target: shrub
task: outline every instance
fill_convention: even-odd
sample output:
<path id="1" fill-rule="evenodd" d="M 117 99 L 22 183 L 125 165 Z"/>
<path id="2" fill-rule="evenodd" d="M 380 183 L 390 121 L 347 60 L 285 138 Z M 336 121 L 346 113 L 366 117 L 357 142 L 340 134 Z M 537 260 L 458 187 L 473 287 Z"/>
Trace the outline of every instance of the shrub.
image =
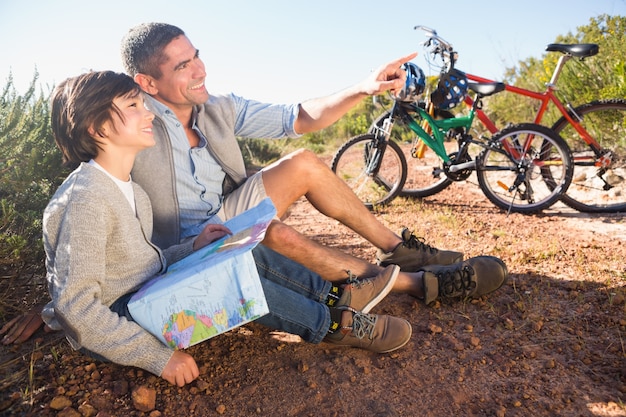
<path id="1" fill-rule="evenodd" d="M 0 97 L 0 213 L 0 256 L 5 264 L 40 262 L 43 258 L 43 250 L 41 240 L 42 213 L 52 195 L 68 172 L 62 165 L 61 155 L 54 142 L 49 123 L 49 94 L 35 93 L 35 84 L 38 76 L 36 72 L 29 88 L 23 96 L 17 94 L 10 75 Z"/>

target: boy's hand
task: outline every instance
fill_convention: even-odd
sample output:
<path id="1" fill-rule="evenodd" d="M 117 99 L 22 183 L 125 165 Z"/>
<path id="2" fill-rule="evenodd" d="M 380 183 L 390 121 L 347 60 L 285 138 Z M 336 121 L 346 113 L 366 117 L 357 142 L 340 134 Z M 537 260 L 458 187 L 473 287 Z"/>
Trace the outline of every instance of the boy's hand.
<path id="1" fill-rule="evenodd" d="M 196 238 L 193 244 L 193 250 L 197 250 L 227 235 L 232 235 L 232 232 L 228 228 L 223 225 L 219 224 L 208 224 Z"/>
<path id="2" fill-rule="evenodd" d="M 161 377 L 174 385 L 182 387 L 196 379 L 199 375 L 199 370 L 193 357 L 186 353 L 181 351 L 175 351 L 162 372 Z"/>

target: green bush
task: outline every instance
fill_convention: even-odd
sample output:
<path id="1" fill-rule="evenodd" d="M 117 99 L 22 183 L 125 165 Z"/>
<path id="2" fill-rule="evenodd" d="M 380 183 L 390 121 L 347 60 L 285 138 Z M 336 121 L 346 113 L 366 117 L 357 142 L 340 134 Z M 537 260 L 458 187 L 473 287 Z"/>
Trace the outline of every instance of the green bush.
<path id="1" fill-rule="evenodd" d="M 62 165 L 61 155 L 54 142 L 49 125 L 49 94 L 35 93 L 35 85 L 38 75 L 35 74 L 28 90 L 23 96 L 18 95 L 14 87 L 12 77 L 10 77 L 0 96 L 0 174 L 0 258 L 4 264 L 39 262 L 43 259 L 43 249 L 41 243 L 42 213 L 50 198 L 68 172 Z"/>

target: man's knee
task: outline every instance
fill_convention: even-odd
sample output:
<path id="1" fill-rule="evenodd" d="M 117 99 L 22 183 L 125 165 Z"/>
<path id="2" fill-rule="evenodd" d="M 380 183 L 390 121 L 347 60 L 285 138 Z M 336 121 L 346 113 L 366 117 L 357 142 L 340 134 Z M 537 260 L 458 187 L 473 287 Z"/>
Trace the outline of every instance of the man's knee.
<path id="1" fill-rule="evenodd" d="M 272 249 L 286 245 L 296 245 L 297 243 L 299 233 L 296 230 L 280 221 L 276 220 L 272 221 L 267 230 L 263 243 Z"/>
<path id="2" fill-rule="evenodd" d="M 310 177 L 320 171 L 328 171 L 329 167 L 313 152 L 307 149 L 299 149 L 286 156 L 288 157 L 292 172 L 297 172 L 306 177 Z"/>

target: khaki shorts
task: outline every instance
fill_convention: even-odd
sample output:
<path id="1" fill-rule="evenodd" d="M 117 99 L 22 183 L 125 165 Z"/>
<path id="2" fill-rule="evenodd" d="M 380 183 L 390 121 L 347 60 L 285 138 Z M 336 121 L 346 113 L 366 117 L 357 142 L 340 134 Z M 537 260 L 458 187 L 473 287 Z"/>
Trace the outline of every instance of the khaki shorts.
<path id="1" fill-rule="evenodd" d="M 263 199 L 267 197 L 262 177 L 262 171 L 259 171 L 247 179 L 241 186 L 225 197 L 222 206 L 217 215 L 223 222 L 259 204 Z"/>

